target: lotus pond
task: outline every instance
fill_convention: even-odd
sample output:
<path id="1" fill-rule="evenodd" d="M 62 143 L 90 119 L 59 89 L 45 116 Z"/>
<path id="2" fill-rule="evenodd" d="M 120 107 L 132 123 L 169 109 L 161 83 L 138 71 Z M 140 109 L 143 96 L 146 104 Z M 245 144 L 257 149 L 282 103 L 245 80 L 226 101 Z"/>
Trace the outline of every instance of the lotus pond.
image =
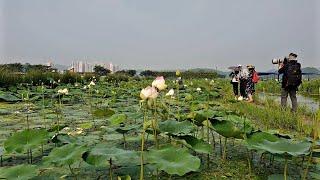
<path id="1" fill-rule="evenodd" d="M 320 167 L 318 158 L 320 154 L 319 127 L 320 114 L 313 113 L 311 121 L 308 125 L 312 133 L 306 133 L 293 129 L 284 132 L 281 128 L 276 129 L 266 128 L 256 121 L 257 117 L 238 111 L 231 107 L 244 107 L 243 103 L 232 100 L 231 91 L 228 83 L 221 79 L 210 80 L 200 79 L 185 81 L 185 86 L 180 86 L 174 81 L 168 79 L 162 87 L 157 86 L 157 82 L 146 80 L 110 83 L 101 81 L 84 84 L 61 84 L 54 88 L 43 86 L 32 86 L 25 84 L 0 90 L 0 127 L 0 154 L 1 160 L 0 179 L 137 179 L 320 179 Z M 158 89 L 150 87 L 140 91 L 153 83 Z"/>

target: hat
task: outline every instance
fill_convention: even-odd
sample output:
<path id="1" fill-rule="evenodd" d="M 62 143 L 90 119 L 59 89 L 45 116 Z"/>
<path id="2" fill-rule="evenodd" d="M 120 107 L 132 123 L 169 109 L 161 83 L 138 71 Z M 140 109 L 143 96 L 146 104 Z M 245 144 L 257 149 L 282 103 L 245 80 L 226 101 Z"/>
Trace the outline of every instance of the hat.
<path id="1" fill-rule="evenodd" d="M 293 57 L 297 58 L 298 55 L 294 53 L 290 53 L 289 56 L 293 56 Z"/>
<path id="2" fill-rule="evenodd" d="M 242 67 L 242 65 L 240 64 L 238 64 L 238 67 Z"/>
<path id="3" fill-rule="evenodd" d="M 255 66 L 254 66 L 250 64 L 246 66 L 248 67 L 246 68 L 251 69 L 255 69 Z"/>

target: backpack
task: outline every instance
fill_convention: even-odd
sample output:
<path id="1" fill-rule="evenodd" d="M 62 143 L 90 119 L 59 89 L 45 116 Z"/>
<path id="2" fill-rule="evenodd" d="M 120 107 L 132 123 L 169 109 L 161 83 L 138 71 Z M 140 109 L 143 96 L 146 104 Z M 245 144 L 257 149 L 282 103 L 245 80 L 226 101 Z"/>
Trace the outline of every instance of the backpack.
<path id="1" fill-rule="evenodd" d="M 252 82 L 254 83 L 258 83 L 260 79 L 259 75 L 258 74 L 255 70 L 253 73 Z"/>
<path id="2" fill-rule="evenodd" d="M 302 76 L 301 67 L 300 63 L 290 63 L 286 65 L 288 66 L 287 69 L 287 74 L 286 72 L 287 78 L 286 87 L 298 87 L 302 82 Z"/>

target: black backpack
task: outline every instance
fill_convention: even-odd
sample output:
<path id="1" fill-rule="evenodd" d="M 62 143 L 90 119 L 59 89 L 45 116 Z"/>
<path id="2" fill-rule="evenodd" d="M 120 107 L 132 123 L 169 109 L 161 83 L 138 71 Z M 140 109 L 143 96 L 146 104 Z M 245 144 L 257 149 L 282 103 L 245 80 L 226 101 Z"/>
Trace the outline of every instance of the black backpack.
<path id="1" fill-rule="evenodd" d="M 286 87 L 297 87 L 302 83 L 302 79 L 301 64 L 296 62 L 292 63 L 288 63 L 287 66 L 287 78 Z"/>

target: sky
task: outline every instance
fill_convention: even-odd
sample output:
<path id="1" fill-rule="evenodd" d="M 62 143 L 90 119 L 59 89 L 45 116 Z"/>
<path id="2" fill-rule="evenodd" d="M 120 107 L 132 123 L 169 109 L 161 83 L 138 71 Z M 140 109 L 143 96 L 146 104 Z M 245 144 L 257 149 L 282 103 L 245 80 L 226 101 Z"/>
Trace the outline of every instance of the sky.
<path id="1" fill-rule="evenodd" d="M 283 57 L 292 52 L 296 52 L 303 67 L 310 66 L 320 67 L 320 1 L 314 0 L 219 0 L 88 0 L 0 0 L 0 63 L 24 62 L 35 63 L 44 63 L 51 59 L 54 63 L 68 65 L 73 61 L 80 60 L 91 62 L 102 61 L 115 63 L 126 69 L 144 69 L 163 70 L 167 69 L 210 68 L 224 70 L 229 66 L 240 64 L 254 64 L 258 70 L 266 70 L 275 68 L 270 59 Z"/>

